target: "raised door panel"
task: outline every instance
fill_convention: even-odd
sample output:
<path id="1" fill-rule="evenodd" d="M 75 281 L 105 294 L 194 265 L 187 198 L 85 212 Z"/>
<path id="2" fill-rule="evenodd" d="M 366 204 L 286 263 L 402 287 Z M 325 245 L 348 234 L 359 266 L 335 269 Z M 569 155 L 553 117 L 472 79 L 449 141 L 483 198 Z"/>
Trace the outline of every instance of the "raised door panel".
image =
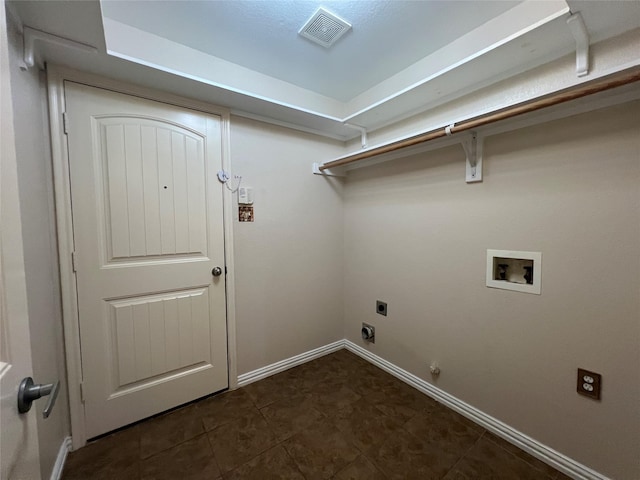
<path id="1" fill-rule="evenodd" d="M 181 373 L 189 369 L 211 363 L 211 353 L 208 347 L 208 340 L 210 336 L 208 290 L 203 288 L 190 290 L 108 301 L 107 320 L 110 332 L 109 345 L 112 385 L 111 394 L 120 392 L 133 384 L 137 386 Z"/>
<path id="2" fill-rule="evenodd" d="M 104 263 L 121 263 L 130 260 L 154 259 L 181 256 L 207 256 L 204 142 L 202 136 L 160 120 L 129 117 L 100 117 L 95 119 L 100 153 L 95 157 L 100 164 L 96 166 L 96 172 L 102 177 L 102 197 L 98 197 L 98 214 L 102 216 L 104 228 Z"/>

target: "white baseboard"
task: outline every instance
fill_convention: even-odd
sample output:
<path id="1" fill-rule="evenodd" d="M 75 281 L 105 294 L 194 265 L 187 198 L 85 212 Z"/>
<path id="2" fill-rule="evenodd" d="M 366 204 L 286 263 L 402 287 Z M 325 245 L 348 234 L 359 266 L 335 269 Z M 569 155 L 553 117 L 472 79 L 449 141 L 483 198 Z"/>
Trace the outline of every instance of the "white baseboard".
<path id="1" fill-rule="evenodd" d="M 51 473 L 50 480 L 57 480 L 61 479 L 64 467 L 65 462 L 72 445 L 72 440 L 70 436 L 65 437 L 61 445 L 53 468 Z"/>
<path id="2" fill-rule="evenodd" d="M 303 353 L 261 368 L 239 375 L 237 383 L 238 387 L 244 386 L 283 371 L 344 348 L 344 339 L 332 343 Z"/>
<path id="3" fill-rule="evenodd" d="M 511 443 L 540 460 L 550 465 L 574 479 L 585 480 L 609 480 L 607 477 L 575 461 L 570 458 L 518 431 L 502 422 L 438 388 L 422 379 L 376 355 L 345 338 L 344 342 L 345 348 L 384 370 L 413 387 L 473 421 L 489 431 Z"/>

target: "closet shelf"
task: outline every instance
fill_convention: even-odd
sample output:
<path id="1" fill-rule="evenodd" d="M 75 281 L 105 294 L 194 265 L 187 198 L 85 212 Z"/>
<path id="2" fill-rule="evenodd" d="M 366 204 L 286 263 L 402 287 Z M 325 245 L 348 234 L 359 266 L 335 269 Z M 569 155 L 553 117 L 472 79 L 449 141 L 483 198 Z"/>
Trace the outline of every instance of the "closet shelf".
<path id="1" fill-rule="evenodd" d="M 440 146 L 461 143 L 467 155 L 467 182 L 481 181 L 482 142 L 483 137 L 478 133 L 478 129 L 498 122 L 558 105 L 635 83 L 640 81 L 640 65 L 587 82 L 552 94 L 506 108 L 454 123 L 415 135 L 397 140 L 354 153 L 320 164 L 313 164 L 313 173 L 321 175 L 344 176 L 343 168 L 352 164 L 381 157 L 405 150 L 412 151 L 412 147 L 417 147 L 436 140 L 451 137 L 451 142 L 435 142 Z"/>

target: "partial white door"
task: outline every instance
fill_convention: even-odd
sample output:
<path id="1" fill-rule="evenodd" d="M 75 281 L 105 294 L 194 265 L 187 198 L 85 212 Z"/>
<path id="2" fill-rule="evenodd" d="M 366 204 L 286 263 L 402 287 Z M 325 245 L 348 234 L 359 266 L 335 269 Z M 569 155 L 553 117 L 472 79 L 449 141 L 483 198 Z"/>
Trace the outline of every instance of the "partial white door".
<path id="1" fill-rule="evenodd" d="M 95 436 L 228 387 L 222 187 L 215 176 L 222 166 L 221 121 L 219 117 L 65 81 L 67 123 L 75 249 L 75 260 L 81 345 L 86 428 L 87 438 Z M 214 267 L 221 267 L 222 275 L 213 276 Z"/>
<path id="2" fill-rule="evenodd" d="M 40 479 L 40 472 L 36 418 L 36 412 L 41 406 L 38 402 L 27 414 L 19 414 L 17 407 L 18 386 L 24 377 L 32 376 L 32 367 L 25 278 L 23 249 L 16 164 L 16 157 L 7 43 L 0 40 L 0 149 L 0 479 Z M 0 0 L 0 39 L 7 39 L 5 8 L 4 1 Z"/>

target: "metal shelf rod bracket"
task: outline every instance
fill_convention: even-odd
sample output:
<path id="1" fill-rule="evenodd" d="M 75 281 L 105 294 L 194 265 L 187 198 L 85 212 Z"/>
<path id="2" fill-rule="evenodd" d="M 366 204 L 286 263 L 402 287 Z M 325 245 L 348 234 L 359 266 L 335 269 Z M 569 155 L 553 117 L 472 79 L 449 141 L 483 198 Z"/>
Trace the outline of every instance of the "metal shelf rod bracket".
<path id="1" fill-rule="evenodd" d="M 580 13 L 572 13 L 567 20 L 567 24 L 576 43 L 576 73 L 578 77 L 586 76 L 589 72 L 589 35 L 583 19 Z"/>
<path id="2" fill-rule="evenodd" d="M 478 136 L 476 132 L 472 132 L 471 137 L 462 141 L 461 143 L 466 155 L 466 183 L 482 182 L 482 165 L 483 143 L 483 138 Z"/>
<path id="3" fill-rule="evenodd" d="M 320 170 L 320 163 L 316 162 L 314 162 L 312 166 L 312 173 L 316 175 L 326 176 L 337 177 L 346 177 L 346 174 L 342 172 L 333 172 L 328 169 L 322 170 Z"/>
<path id="4" fill-rule="evenodd" d="M 360 131 L 361 135 L 361 144 L 362 148 L 366 148 L 368 140 L 367 137 L 367 129 L 364 127 L 358 125 L 352 124 L 345 122 L 344 125 L 350 128 L 356 129 L 356 130 Z"/>

